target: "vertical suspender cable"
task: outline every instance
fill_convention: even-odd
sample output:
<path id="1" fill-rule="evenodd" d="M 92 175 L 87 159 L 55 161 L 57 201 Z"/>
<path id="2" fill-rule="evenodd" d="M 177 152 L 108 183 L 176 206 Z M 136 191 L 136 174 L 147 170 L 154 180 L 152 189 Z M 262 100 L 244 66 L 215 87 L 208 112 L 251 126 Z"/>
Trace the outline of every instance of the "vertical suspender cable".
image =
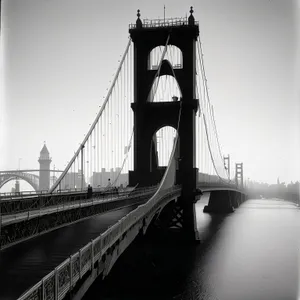
<path id="1" fill-rule="evenodd" d="M 116 73 L 114 79 L 106 97 L 102 106 L 88 132 L 86 136 L 82 142 L 81 145 L 85 145 L 86 142 L 91 133 L 102 114 L 110 97 L 111 92 L 119 75 L 122 65 L 126 57 L 129 48 L 131 43 L 131 39 L 129 37 L 129 40 Z M 81 146 L 80 146 L 73 157 L 68 164 L 63 172 L 53 186 L 49 189 L 49 193 L 52 193 L 56 188 L 64 177 L 73 163 L 77 155 L 81 150 Z"/>

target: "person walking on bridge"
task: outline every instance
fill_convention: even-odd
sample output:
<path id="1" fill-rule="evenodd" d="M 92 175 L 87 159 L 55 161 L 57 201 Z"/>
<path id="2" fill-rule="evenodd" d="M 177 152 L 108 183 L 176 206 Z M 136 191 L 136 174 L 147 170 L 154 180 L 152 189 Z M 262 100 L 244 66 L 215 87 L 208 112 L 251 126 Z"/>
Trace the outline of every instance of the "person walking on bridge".
<path id="1" fill-rule="evenodd" d="M 87 194 L 87 199 L 90 199 L 92 197 L 93 189 L 92 191 L 92 187 L 89 183 L 88 185 Z"/>

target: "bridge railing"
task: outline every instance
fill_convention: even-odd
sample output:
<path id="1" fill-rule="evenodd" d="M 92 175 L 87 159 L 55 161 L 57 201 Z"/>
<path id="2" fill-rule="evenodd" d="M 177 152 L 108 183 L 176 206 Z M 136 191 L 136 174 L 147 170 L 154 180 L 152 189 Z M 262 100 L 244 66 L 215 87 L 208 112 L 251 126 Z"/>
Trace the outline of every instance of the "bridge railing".
<path id="1" fill-rule="evenodd" d="M 85 192 L 87 191 L 87 187 L 83 189 L 78 188 L 64 189 L 59 190 L 59 189 L 54 191 L 50 194 L 48 190 L 30 191 L 12 192 L 0 193 L 0 200 L 6 200 L 23 199 L 33 195 L 39 196 L 40 195 L 55 195 L 59 194 L 64 193 L 64 194 L 74 192 L 78 193 L 81 192 Z M 96 192 L 99 191 L 104 191 L 107 189 L 103 188 L 94 188 L 95 193 Z"/>
<path id="2" fill-rule="evenodd" d="M 34 195 L 24 198 L 11 199 L 7 200 L 0 200 L 0 211 L 2 216 L 23 213 L 29 213 L 33 211 L 39 211 L 43 209 L 51 208 L 53 210 L 58 209 L 68 209 L 68 207 L 73 208 L 75 204 L 79 205 L 88 203 L 93 206 L 93 202 L 101 200 L 106 201 L 122 199 L 125 197 L 132 197 L 136 195 L 142 194 L 153 191 L 154 192 L 157 188 L 157 186 L 152 186 L 150 187 L 140 188 L 130 191 L 119 191 L 112 189 L 104 191 L 99 189 L 95 189 L 90 198 L 87 191 L 81 192 L 64 192 L 52 194 L 44 194 Z"/>
<path id="3" fill-rule="evenodd" d="M 198 192 L 201 191 L 207 191 L 224 190 L 233 191 L 246 195 L 248 194 L 248 192 L 245 188 L 238 185 L 234 182 L 227 182 L 222 181 L 218 182 L 198 182 L 197 184 L 197 188 Z"/>
<path id="4" fill-rule="evenodd" d="M 48 190 L 43 190 L 39 191 L 28 191 L 14 192 L 10 192 L 0 193 L 0 200 L 2 199 L 6 199 L 21 198 L 26 197 L 32 195 L 44 194 L 48 194 Z"/>
<path id="5" fill-rule="evenodd" d="M 189 26 L 188 22 L 188 18 L 167 18 L 163 19 L 143 19 L 142 23 L 142 27 L 145 28 L 165 27 L 174 27 Z M 129 29 L 132 29 L 137 28 L 136 25 L 137 24 L 129 24 Z M 200 23 L 196 21 L 194 25 L 198 25 Z"/>
<path id="6" fill-rule="evenodd" d="M 236 188 L 237 190 L 238 186 L 235 183 L 225 182 L 219 181 L 221 182 L 198 182 L 197 185 L 199 187 L 219 187 Z"/>
<path id="7" fill-rule="evenodd" d="M 125 233 L 152 209 L 154 205 L 162 201 L 165 197 L 169 197 L 180 192 L 181 188 L 180 186 L 175 186 L 164 190 L 159 191 L 153 195 L 147 203 L 139 206 L 121 219 L 117 223 L 110 227 L 103 233 L 94 239 L 64 261 L 35 285 L 17 299 L 20 300 L 26 300 L 33 299 L 37 300 L 42 299 L 62 299 L 71 290 L 78 280 L 84 276 L 89 271 L 93 268 L 95 262 L 100 260 L 102 256 L 106 254 L 109 250 L 122 236 Z"/>

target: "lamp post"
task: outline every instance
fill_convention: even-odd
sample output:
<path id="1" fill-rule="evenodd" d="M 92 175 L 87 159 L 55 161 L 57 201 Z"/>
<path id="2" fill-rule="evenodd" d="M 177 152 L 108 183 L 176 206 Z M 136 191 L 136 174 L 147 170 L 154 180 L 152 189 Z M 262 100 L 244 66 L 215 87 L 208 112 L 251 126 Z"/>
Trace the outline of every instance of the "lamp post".
<path id="1" fill-rule="evenodd" d="M 56 180 L 55 177 L 55 165 L 54 163 L 53 172 L 53 181 L 52 186 Z"/>
<path id="2" fill-rule="evenodd" d="M 19 158 L 18 161 L 18 169 L 20 172 L 20 166 L 22 158 Z"/>
<path id="3" fill-rule="evenodd" d="M 230 158 L 229 154 L 226 156 L 224 156 L 224 164 L 226 171 L 227 169 L 229 179 L 230 181 Z"/>
<path id="4" fill-rule="evenodd" d="M 90 180 L 89 165 L 90 167 L 89 162 L 89 160 L 87 160 L 86 163 L 86 167 L 85 178 L 86 176 L 85 180 L 86 178 L 85 187 L 90 184 Z"/>
<path id="5" fill-rule="evenodd" d="M 15 192 L 17 195 L 17 192 L 20 192 L 20 188 L 18 178 L 17 176 L 16 178 Z M 20 173 L 20 167 L 22 158 L 19 158 L 18 161 L 18 170 Z"/>

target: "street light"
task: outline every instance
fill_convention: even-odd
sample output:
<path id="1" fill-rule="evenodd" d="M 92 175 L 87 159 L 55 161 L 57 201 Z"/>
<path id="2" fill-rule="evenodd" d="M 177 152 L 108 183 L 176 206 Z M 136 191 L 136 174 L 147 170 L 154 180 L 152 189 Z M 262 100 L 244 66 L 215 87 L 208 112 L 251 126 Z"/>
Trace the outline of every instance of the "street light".
<path id="1" fill-rule="evenodd" d="M 18 161 L 18 169 L 20 172 L 20 163 L 22 159 L 23 158 L 19 158 Z"/>
<path id="2" fill-rule="evenodd" d="M 86 169 L 87 183 L 89 184 L 90 183 L 89 174 L 89 162 L 87 159 L 86 164 L 87 164 Z"/>

